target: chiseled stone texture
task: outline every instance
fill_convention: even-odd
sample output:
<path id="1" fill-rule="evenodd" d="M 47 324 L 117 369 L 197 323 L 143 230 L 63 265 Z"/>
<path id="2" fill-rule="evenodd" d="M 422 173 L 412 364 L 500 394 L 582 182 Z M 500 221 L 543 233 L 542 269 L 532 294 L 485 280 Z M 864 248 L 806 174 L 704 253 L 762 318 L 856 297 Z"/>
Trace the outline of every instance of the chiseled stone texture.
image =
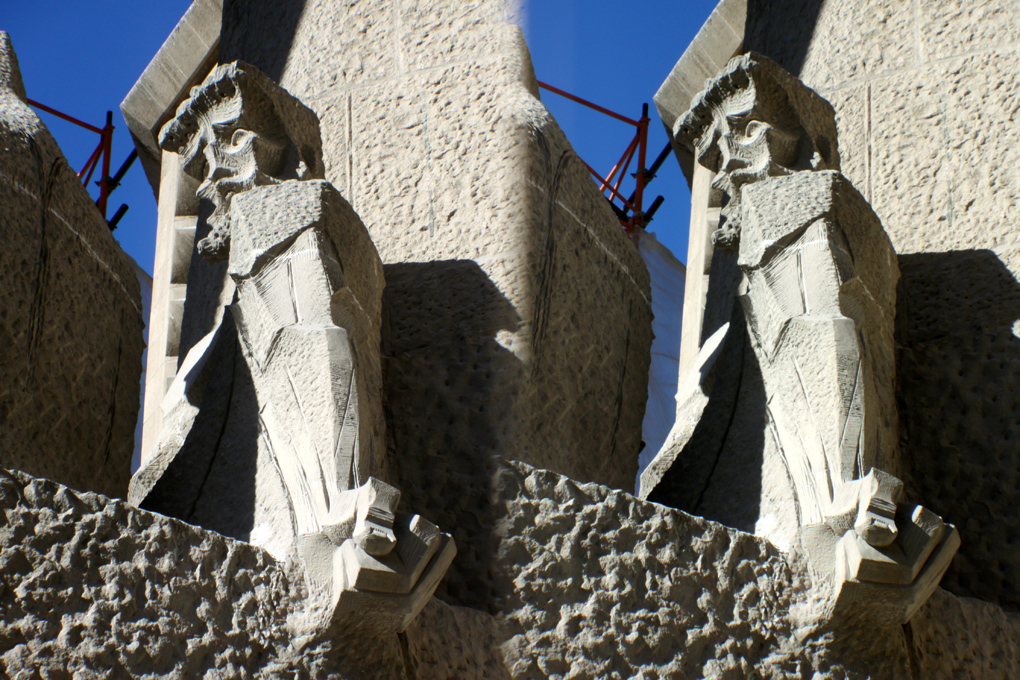
<path id="1" fill-rule="evenodd" d="M 387 283 L 383 349 L 390 460 L 408 505 L 454 533 L 460 552 L 442 588 L 451 602 L 486 607 L 495 595 L 483 587 L 488 537 L 479 534 L 492 472 L 499 459 L 514 459 L 619 488 L 632 488 L 637 462 L 651 342 L 650 283 L 642 260 L 542 102 L 511 0 L 414 2 L 410 0 L 277 2 L 268 0 L 226 0 L 219 60 L 241 59 L 263 70 L 319 115 L 327 179 L 347 198 L 367 227 L 383 261 Z"/>
<path id="2" fill-rule="evenodd" d="M 143 319 L 139 284 L 130 261 L 111 234 L 110 229 L 43 123 L 23 99 L 25 93 L 8 36 L 0 33 L 0 292 L 0 465 L 25 470 L 80 489 L 97 491 L 113 496 L 125 496 L 129 479 L 139 401 Z"/>
<path id="3" fill-rule="evenodd" d="M 842 626 L 840 636 L 823 629 L 798 628 L 795 622 L 802 590 L 797 568 L 765 540 L 595 484 L 580 484 L 551 472 L 516 463 L 501 467 L 493 500 L 498 557 L 490 576 L 503 581 L 505 597 L 492 613 L 431 601 L 403 634 L 367 634 L 352 625 L 330 627 L 319 636 L 302 637 L 292 626 L 300 620 L 301 585 L 293 572 L 259 548 L 95 494 L 76 492 L 54 482 L 0 469 L 0 674 L 13 678 L 306 678 L 416 680 L 499 680 L 640 678 L 923 679 L 962 677 L 986 679 L 1016 677 L 1020 670 L 1020 618 L 992 605 L 938 591 L 907 626 L 882 629 Z"/>
<path id="4" fill-rule="evenodd" d="M 194 677 L 218 677 L 207 672 L 217 669 L 229 677 L 242 677 L 266 649 L 285 644 L 284 620 L 277 613 L 285 604 L 284 574 L 264 552 L 209 532 L 93 494 L 79 494 L 57 484 L 18 473 L 0 472 L 0 502 L 4 517 L 0 533 L 0 612 L 0 666 L 9 677 L 39 677 L 47 671 L 61 671 L 72 677 Z"/>
<path id="5" fill-rule="evenodd" d="M 786 614 L 791 604 L 793 574 L 782 554 L 766 541 L 740 531 L 593 484 L 580 484 L 553 473 L 517 464 L 504 467 L 499 481 L 506 514 L 501 527 L 500 571 L 509 581 L 502 616 L 507 641 L 503 651 L 514 678 L 650 678 L 753 677 L 764 659 L 779 655 L 791 628 Z"/>
<path id="6" fill-rule="evenodd" d="M 468 608 L 451 606 L 434 598 L 413 621 L 403 635 L 406 646 L 405 662 L 408 670 L 407 677 L 417 680 L 508 680 L 512 677 L 506 667 L 501 650 L 502 628 L 496 618 L 489 614 Z"/>
<path id="7" fill-rule="evenodd" d="M 92 493 L 78 493 L 53 482 L 0 468 L 0 676 L 14 678 L 308 678 L 405 678 L 406 649 L 418 654 L 421 669 L 433 669 L 432 677 L 457 678 L 466 652 L 472 665 L 486 667 L 476 614 L 436 603 L 429 606 L 422 615 L 435 625 L 429 636 L 399 640 L 397 635 L 368 637 L 354 627 L 331 627 L 319 637 L 301 637 L 288 625 L 298 613 L 300 586 L 293 586 L 292 574 L 262 549 Z"/>
<path id="8" fill-rule="evenodd" d="M 836 110 L 843 171 L 874 207 L 900 256 L 901 278 L 898 315 L 898 369 L 904 456 L 913 473 L 906 478 L 908 494 L 959 527 L 963 545 L 943 583 L 950 591 L 996 602 L 1012 610 L 1020 607 L 1020 410 L 1015 388 L 1020 380 L 1020 241 L 1016 227 L 1020 214 L 1020 42 L 1020 4 L 1013 1 L 873 0 L 749 0 L 745 47 L 770 56 L 831 102 Z"/>
<path id="9" fill-rule="evenodd" d="M 1020 673 L 1020 616 L 1004 613 L 999 607 L 938 591 L 907 626 L 880 627 L 851 620 L 817 628 L 811 621 L 801 562 L 789 560 L 766 540 L 595 484 L 580 484 L 554 473 L 513 462 L 500 472 L 499 566 L 496 572 L 509 581 L 498 618 L 504 635 L 503 657 L 513 679 L 693 678 L 860 679 L 1008 678 Z"/>

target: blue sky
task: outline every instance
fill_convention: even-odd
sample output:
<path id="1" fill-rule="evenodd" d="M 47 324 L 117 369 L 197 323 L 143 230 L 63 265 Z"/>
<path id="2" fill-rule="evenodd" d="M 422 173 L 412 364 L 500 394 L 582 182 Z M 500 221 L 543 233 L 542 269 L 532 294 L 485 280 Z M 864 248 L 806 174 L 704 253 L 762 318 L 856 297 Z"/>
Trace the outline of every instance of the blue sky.
<path id="1" fill-rule="evenodd" d="M 133 148 L 118 105 L 187 8 L 191 0 L 105 0 L 101 3 L 61 0 L 28 3 L 17 0 L 0 0 L 0 29 L 10 32 L 29 97 L 101 128 L 107 110 L 113 110 L 115 130 L 112 170 L 116 169 Z M 625 2 L 621 0 L 532 0 L 527 9 L 526 33 L 538 79 L 633 118 L 639 117 L 643 101 L 650 105 L 649 164 L 668 137 L 654 110 L 652 96 L 714 7 L 716 0 L 656 0 L 648 2 Z M 633 136 L 633 128 L 544 91 L 543 99 L 565 131 L 581 158 L 604 174 L 616 161 Z M 124 202 L 131 207 L 114 234 L 127 252 L 150 274 L 155 242 L 156 202 L 137 161 L 110 199 L 109 216 Z M 646 193 L 646 207 L 658 193 L 667 199 L 649 228 L 685 262 L 686 253 L 689 194 L 676 162 L 671 157 Z M 43 113 L 43 118 L 76 171 L 82 167 L 99 141 L 98 135 Z"/>

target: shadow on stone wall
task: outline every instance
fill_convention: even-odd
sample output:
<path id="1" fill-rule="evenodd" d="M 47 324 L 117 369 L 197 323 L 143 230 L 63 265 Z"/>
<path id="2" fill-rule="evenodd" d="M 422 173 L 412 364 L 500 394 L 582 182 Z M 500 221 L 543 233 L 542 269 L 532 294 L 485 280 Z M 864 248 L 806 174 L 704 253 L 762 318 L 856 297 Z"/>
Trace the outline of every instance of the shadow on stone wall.
<path id="1" fill-rule="evenodd" d="M 197 386 L 196 392 L 201 395 L 199 412 L 182 448 L 140 507 L 182 520 L 239 540 L 248 541 L 254 524 L 259 408 L 251 375 L 242 353 L 232 315 L 226 312 L 220 335 L 209 361 L 210 368 L 199 377 L 206 384 Z"/>
<path id="2" fill-rule="evenodd" d="M 1015 333 L 1020 316 L 1020 284 L 995 253 L 987 249 L 900 255 L 902 276 L 899 287 L 897 328 L 899 404 L 902 447 L 911 472 L 906 493 L 959 527 L 963 545 L 941 584 L 954 593 L 984 599 L 1014 610 L 1020 609 L 1020 450 L 1017 439 L 1020 428 L 1020 342 Z"/>
<path id="3" fill-rule="evenodd" d="M 524 364 L 496 340 L 500 331 L 516 331 L 520 320 L 514 308 L 474 260 L 447 260 L 430 262 L 385 264 L 386 283 L 383 341 L 384 375 L 390 469 L 394 469 L 406 508 L 424 516 L 454 536 L 459 553 L 437 592 L 448 603 L 495 611 L 493 579 L 496 547 L 494 493 L 500 463 L 499 450 L 513 450 L 506 440 L 522 428 L 513 424 L 520 418 L 518 391 L 524 383 Z"/>
<path id="4" fill-rule="evenodd" d="M 730 312 L 727 336 L 708 378 L 702 378 L 702 385 L 709 397 L 694 429 L 668 474 L 663 477 L 647 500 L 678 509 L 735 528 L 753 533 L 761 513 L 763 456 L 767 423 L 766 402 L 762 375 L 750 343 L 742 306 L 730 296 L 727 306 Z"/>
<path id="5" fill-rule="evenodd" d="M 762 515 L 764 455 L 766 448 L 765 434 L 768 422 L 766 398 L 761 370 L 751 345 L 746 326 L 741 317 L 740 323 L 730 326 L 743 336 L 728 357 L 722 357 L 734 364 L 736 402 L 731 411 L 718 414 L 717 418 L 727 420 L 722 430 L 724 434 L 718 449 L 714 455 L 706 451 L 708 474 L 691 513 L 749 533 L 754 533 L 757 522 Z M 741 316 L 744 312 L 738 305 L 735 312 Z"/>
<path id="6" fill-rule="evenodd" d="M 793 75 L 799 76 L 811 44 L 818 17 L 825 0 L 747 0 L 747 8 L 743 52 L 754 51 L 767 56 L 775 61 Z"/>
<path id="7" fill-rule="evenodd" d="M 298 26 L 306 8 L 307 0 L 288 0 L 284 2 L 259 2 L 255 8 L 253 0 L 224 0 L 222 25 L 230 28 L 230 41 L 220 43 L 219 63 L 227 63 L 241 59 L 256 66 L 277 83 L 282 77 Z M 274 27 L 272 31 L 265 31 L 266 26 Z"/>

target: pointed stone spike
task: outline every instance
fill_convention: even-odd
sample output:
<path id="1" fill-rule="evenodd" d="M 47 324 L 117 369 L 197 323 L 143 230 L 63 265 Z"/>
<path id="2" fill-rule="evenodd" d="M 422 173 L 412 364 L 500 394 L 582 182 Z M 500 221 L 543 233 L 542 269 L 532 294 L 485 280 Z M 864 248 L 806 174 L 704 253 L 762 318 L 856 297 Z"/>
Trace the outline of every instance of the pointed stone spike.
<path id="1" fill-rule="evenodd" d="M 22 78 L 16 54 L 15 54 L 9 34 L 4 31 L 0 31 L 0 91 L 11 91 L 23 100 L 27 97 Z"/>

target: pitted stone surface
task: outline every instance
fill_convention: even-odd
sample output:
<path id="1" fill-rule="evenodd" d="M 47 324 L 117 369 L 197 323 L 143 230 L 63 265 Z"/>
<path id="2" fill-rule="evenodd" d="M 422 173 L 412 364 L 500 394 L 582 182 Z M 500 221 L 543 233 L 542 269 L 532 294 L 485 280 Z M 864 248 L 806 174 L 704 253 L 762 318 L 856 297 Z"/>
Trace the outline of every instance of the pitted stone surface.
<path id="1" fill-rule="evenodd" d="M 134 445 L 143 345 L 140 287 L 130 258 L 121 250 L 102 216 L 46 128 L 26 102 L 14 52 L 6 33 L 0 34 L 0 241 L 0 464 L 61 481 L 75 488 L 122 496 L 126 494 Z"/>
<path id="2" fill-rule="evenodd" d="M 515 463 L 501 469 L 499 573 L 507 580 L 501 614 L 504 660 L 513 678 L 699 678 L 854 679 L 1007 678 L 1020 673 L 1020 618 L 993 605 L 955 597 L 940 589 L 915 615 L 909 627 L 877 625 L 854 619 L 839 622 L 830 629 L 810 627 L 803 616 L 814 604 L 806 600 L 800 561 L 790 561 L 765 540 L 595 484 L 580 484 L 556 474 Z"/>
<path id="3" fill-rule="evenodd" d="M 795 567 L 764 540 L 595 484 L 580 484 L 551 472 L 514 463 L 499 470 L 491 527 L 500 542 L 491 573 L 506 594 L 493 614 L 432 600 L 403 634 L 377 635 L 350 624 L 330 628 L 320 637 L 303 637 L 294 631 L 295 599 L 302 589 L 290 570 L 259 548 L 94 494 L 80 492 L 18 472 L 0 471 L 0 672 L 12 677 L 139 678 L 294 678 L 460 680 L 650 678 L 925 679 L 949 677 L 1006 678 L 1020 673 L 1020 619 L 992 605 L 937 592 L 905 629 L 845 626 L 840 633 L 796 627 L 801 588 Z"/>
<path id="4" fill-rule="evenodd" d="M 504 647 L 508 665 L 516 678 L 753 677 L 764 658 L 778 653 L 791 628 L 787 615 L 791 602 L 793 575 L 783 555 L 766 541 L 709 521 L 592 484 L 582 485 L 552 473 L 514 464 L 503 469 L 500 480 L 506 507 L 499 561 L 508 581 L 503 615 L 507 641 Z"/>
<path id="5" fill-rule="evenodd" d="M 405 680 L 405 661 L 397 635 L 368 634 L 354 625 L 333 626 L 318 636 L 293 627 L 304 585 L 264 550 L 97 494 L 76 492 L 55 483 L 0 469 L 0 675 L 6 677 L 143 678 L 376 678 Z M 496 648 L 476 632 L 492 629 L 486 615 L 433 603 L 425 612 L 425 628 L 408 631 L 420 669 L 440 669 L 418 677 L 459 678 L 458 669 L 491 665 L 484 655 Z"/>
<path id="6" fill-rule="evenodd" d="M 286 648 L 286 580 L 282 569 L 262 550 L 93 494 L 78 494 L 57 484 L 18 473 L 1 472 L 0 489 L 3 517 L 0 539 L 2 619 L 0 633 L 0 664 L 7 677 L 57 670 L 78 677 L 248 677 L 269 659 L 263 657 L 274 648 Z"/>
<path id="7" fill-rule="evenodd" d="M 917 660 L 912 672 L 914 678 L 953 678 L 964 677 L 978 680 L 1016 677 L 1020 671 L 1020 617 L 1004 612 L 994 605 L 969 598 L 958 598 L 941 589 L 937 589 L 925 607 L 911 623 L 908 644 L 912 646 Z"/>
<path id="8" fill-rule="evenodd" d="M 902 275 L 899 294 L 897 382 L 900 392 L 904 458 L 914 474 L 906 478 L 908 493 L 960 528 L 962 547 L 944 582 L 953 592 L 987 599 L 1012 609 L 1020 608 L 1020 504 L 1018 498 L 1017 400 L 1012 396 L 1020 376 L 1020 346 L 1017 341 L 1020 252 L 1015 226 L 1020 215 L 1020 130 L 1016 125 L 1020 87 L 1017 30 L 1020 25 L 1020 4 L 1003 0 L 968 2 L 858 0 L 749 0 L 745 47 L 770 56 L 830 101 L 836 110 L 843 171 L 874 207 L 900 256 Z"/>
<path id="9" fill-rule="evenodd" d="M 467 608 L 450 606 L 434 598 L 410 625 L 404 637 L 407 643 L 407 655 L 405 659 L 410 677 L 420 680 L 510 680 L 511 676 L 506 667 L 501 650 L 502 628 L 496 618 L 486 613 Z"/>

